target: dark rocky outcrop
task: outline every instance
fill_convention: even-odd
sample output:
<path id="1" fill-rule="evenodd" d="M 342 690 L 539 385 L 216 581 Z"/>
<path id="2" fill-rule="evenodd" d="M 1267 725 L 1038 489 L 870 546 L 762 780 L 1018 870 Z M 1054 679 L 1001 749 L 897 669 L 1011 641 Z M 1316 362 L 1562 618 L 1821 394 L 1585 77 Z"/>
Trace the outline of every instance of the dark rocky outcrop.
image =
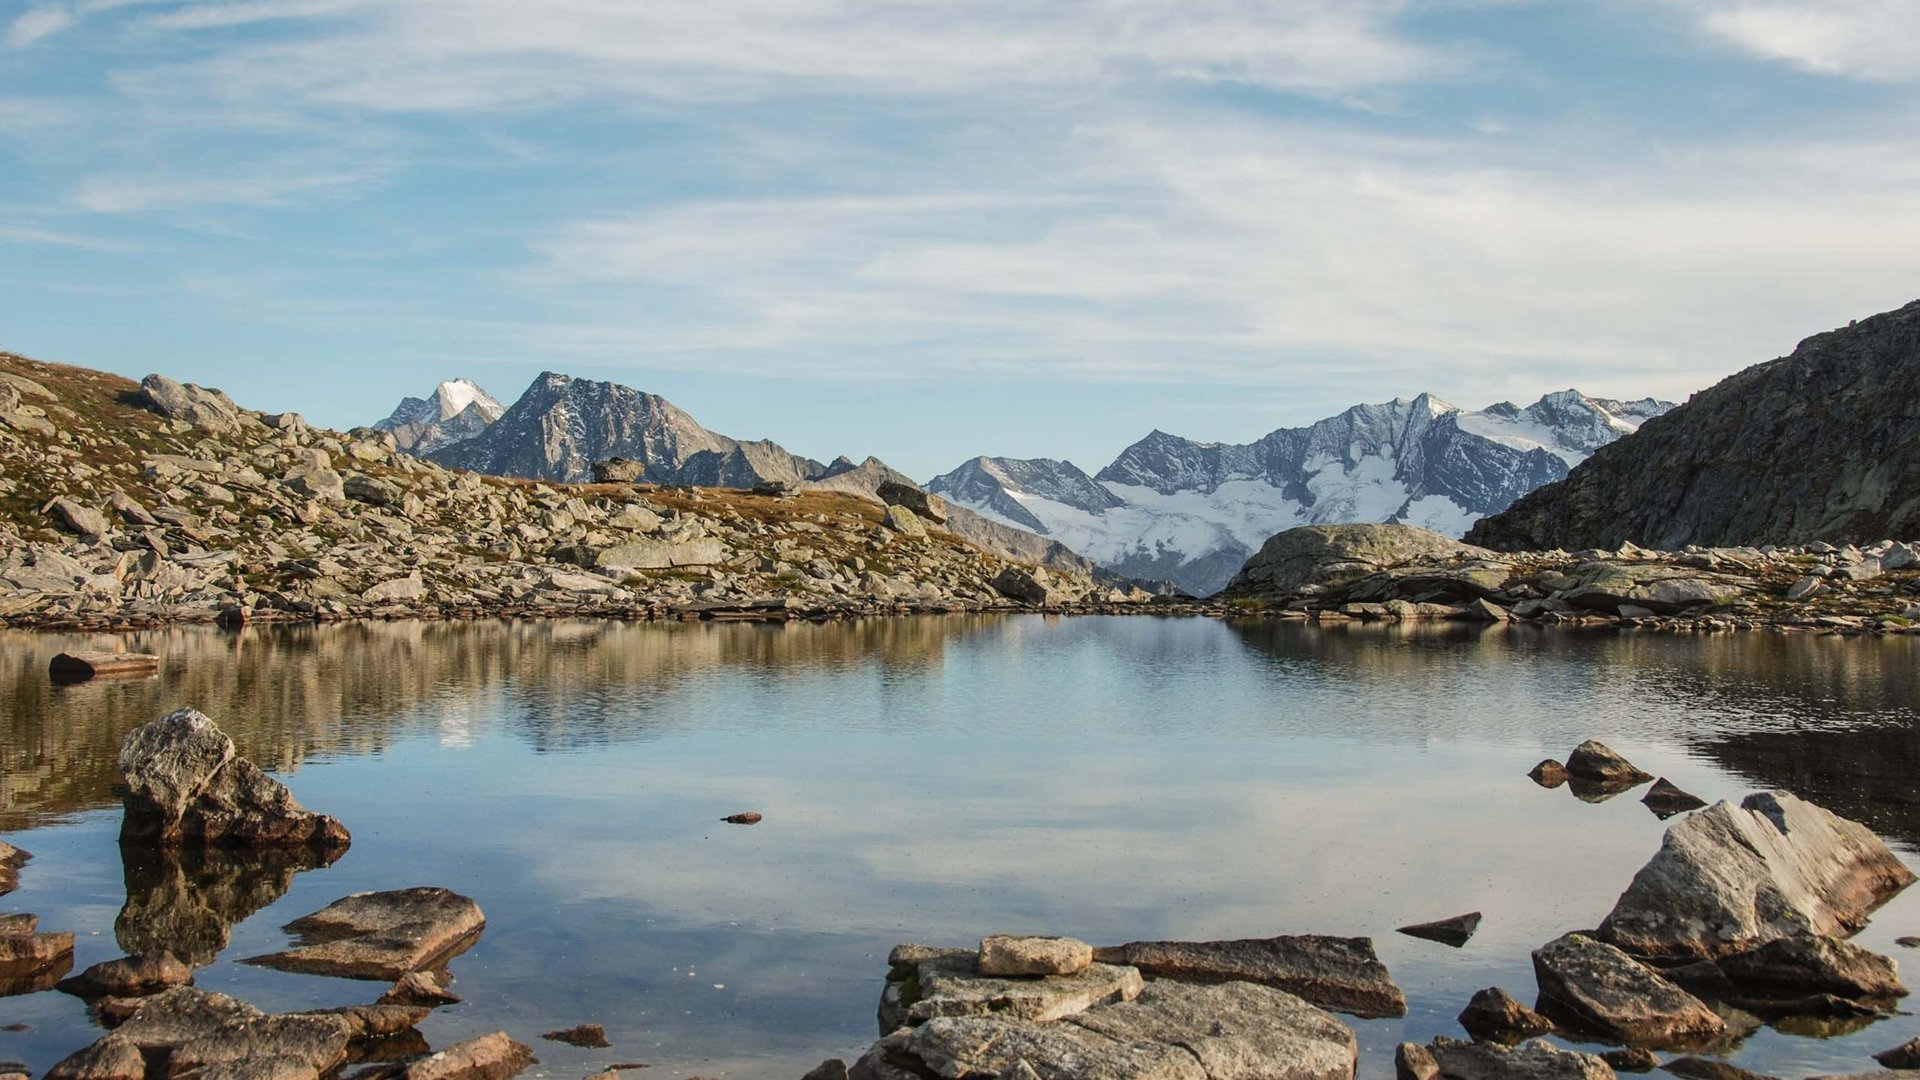
<path id="1" fill-rule="evenodd" d="M 1463 947 L 1477 930 L 1482 918 L 1478 911 L 1441 920 L 1399 927 L 1397 932 L 1403 934 L 1448 945 L 1457 948 Z"/>
<path id="2" fill-rule="evenodd" d="M 1268 539 L 1227 586 L 1230 595 L 1291 595 L 1310 586 L 1323 589 L 1421 559 L 1449 559 L 1491 556 L 1491 552 L 1468 546 L 1429 530 L 1406 525 L 1321 525 L 1288 529 Z"/>
<path id="3" fill-rule="evenodd" d="M 1614 548 L 1627 541 L 1649 547 L 1857 541 L 1920 535 L 1920 414 L 1911 405 L 1920 395 L 1920 302 L 1803 341 L 1790 356 L 1746 369 L 1693 396 L 1686 404 L 1641 426 L 1638 432 L 1600 450 L 1561 481 L 1524 496 L 1503 512 L 1480 521 L 1466 536 L 1469 542 L 1501 550 Z"/>
<path id="4" fill-rule="evenodd" d="M 1681 789 L 1662 777 L 1657 780 L 1642 798 L 1642 803 L 1663 820 L 1681 813 L 1701 808 L 1707 805 L 1706 801 Z"/>
<path id="5" fill-rule="evenodd" d="M 1661 850 L 1640 870 L 1600 928 L 1600 937 L 1638 956 L 1677 958 L 1712 958 L 1748 951 L 1775 939 L 1809 934 L 1845 938 L 1864 926 L 1870 913 L 1916 878 L 1870 830 L 1782 791 L 1750 794 L 1738 807 L 1723 801 L 1668 828 Z"/>
<path id="6" fill-rule="evenodd" d="M 1528 1008 L 1501 988 L 1493 987 L 1476 992 L 1458 1018 L 1460 1024 L 1476 1042 L 1493 1042 L 1512 1045 L 1555 1030 L 1552 1022 L 1534 1010 Z"/>
<path id="7" fill-rule="evenodd" d="M 1640 770 L 1611 748 L 1596 740 L 1589 740 L 1579 745 L 1569 756 L 1565 768 L 1570 777 L 1606 784 L 1625 784 L 1636 785 L 1653 779 L 1652 775 Z"/>
<path id="8" fill-rule="evenodd" d="M 1406 1015 L 1406 998 L 1375 953 L 1371 939 L 1303 935 L 1207 942 L 1140 942 L 1094 950 L 1098 963 L 1129 965 L 1154 978 L 1199 982 L 1245 981 L 1282 989 L 1320 1007 L 1368 1018 Z"/>
<path id="9" fill-rule="evenodd" d="M 236 758 L 231 739 L 206 716 L 185 707 L 130 732 L 119 750 L 118 765 L 127 786 L 121 834 L 122 844 L 148 846 L 301 847 L 344 849 L 350 842 L 348 831 L 337 820 L 305 810 L 281 784 L 244 758 Z"/>

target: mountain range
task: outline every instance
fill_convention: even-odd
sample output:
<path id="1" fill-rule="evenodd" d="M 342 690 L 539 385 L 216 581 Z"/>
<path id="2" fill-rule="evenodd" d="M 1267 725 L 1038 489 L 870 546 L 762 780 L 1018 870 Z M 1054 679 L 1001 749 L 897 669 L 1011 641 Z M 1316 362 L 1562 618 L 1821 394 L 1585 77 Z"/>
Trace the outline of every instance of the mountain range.
<path id="1" fill-rule="evenodd" d="M 1270 534 L 1295 525 L 1334 522 L 1408 522 L 1458 536 L 1479 516 L 1503 510 L 1523 494 L 1567 476 L 1569 467 L 1673 406 L 1650 399 L 1627 402 L 1588 397 L 1569 389 L 1522 408 L 1508 402 L 1468 413 L 1429 395 L 1355 408 L 1307 427 L 1277 430 L 1250 444 L 1199 442 L 1155 430 L 1093 476 L 1064 460 L 979 457 L 924 485 L 949 503 L 948 528 L 999 554 L 1082 572 L 1096 565 L 1124 578 L 1167 582 L 1198 596 L 1220 589 Z M 768 441 L 742 441 L 710 431 L 665 398 L 627 387 L 546 372 L 506 409 L 465 379 L 440 385 L 430 398 L 409 398 L 380 426 L 413 452 L 443 465 L 496 475 L 578 482 L 590 479 L 594 463 L 618 456 L 636 462 L 641 478 L 654 483 L 746 488 L 765 481 L 835 489 L 873 497 L 882 483 L 915 483 L 877 458 L 820 463 Z"/>
<path id="2" fill-rule="evenodd" d="M 1626 402 L 1591 397 L 1569 390 L 1548 395 L 1524 408 L 1505 402 L 1477 412 L 1464 411 L 1429 395 L 1355 407 L 1306 427 L 1279 429 L 1249 444 L 1199 442 L 1154 430 L 1092 476 L 1067 461 L 979 457 L 929 482 L 927 488 L 954 503 L 1059 540 L 1104 567 L 1135 578 L 1167 580 L 1198 596 L 1219 590 L 1266 539 L 1282 529 L 1309 524 L 1384 522 L 1416 524 L 1456 537 L 1480 516 L 1500 511 L 1533 489 L 1566 477 L 1571 466 L 1674 406 L 1650 399 Z"/>

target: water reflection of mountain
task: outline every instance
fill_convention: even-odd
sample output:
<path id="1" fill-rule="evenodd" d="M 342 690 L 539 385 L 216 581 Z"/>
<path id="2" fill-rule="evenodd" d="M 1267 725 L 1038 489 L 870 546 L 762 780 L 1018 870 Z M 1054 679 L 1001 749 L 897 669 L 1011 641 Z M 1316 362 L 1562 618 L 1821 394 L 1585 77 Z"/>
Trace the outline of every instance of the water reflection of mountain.
<path id="1" fill-rule="evenodd" d="M 601 622 L 447 623 L 407 622 L 251 629 L 236 634 L 201 628 L 177 628 L 110 639 L 0 631 L 0 832 L 30 827 L 57 816 L 112 804 L 116 750 L 128 730 L 186 703 L 213 716 L 234 738 L 241 752 L 268 769 L 289 771 L 313 756 L 378 754 L 407 736 L 431 736 L 456 745 L 476 738 L 478 725 L 501 723 L 543 750 L 653 737 L 667 720 L 649 714 L 656 697 L 635 688 L 668 689 L 721 669 L 769 677 L 868 667 L 879 677 L 938 663 L 950 640 L 977 633 L 991 618 L 879 620 L 840 624 L 632 624 Z M 55 687 L 46 674 L 51 655 L 80 645 L 154 652 L 165 658 L 159 678 Z M 622 707 L 616 720 L 588 699 L 617 692 Z"/>

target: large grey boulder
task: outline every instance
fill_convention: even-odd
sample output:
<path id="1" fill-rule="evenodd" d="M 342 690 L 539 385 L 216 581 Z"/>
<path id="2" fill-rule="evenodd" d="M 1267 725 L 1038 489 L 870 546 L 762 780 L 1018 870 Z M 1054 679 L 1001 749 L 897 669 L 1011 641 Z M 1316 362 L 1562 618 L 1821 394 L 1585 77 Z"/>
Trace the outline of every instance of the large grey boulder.
<path id="1" fill-rule="evenodd" d="M 1641 869 L 1600 927 L 1600 937 L 1637 956 L 1711 958 L 1747 951 L 1776 938 L 1807 935 L 1847 937 L 1865 926 L 1871 913 L 1916 878 L 1870 830 L 1787 793 L 1775 791 L 1751 794 L 1737 807 L 1724 800 L 1670 827 L 1658 853 Z"/>
<path id="2" fill-rule="evenodd" d="M 50 510 L 55 521 L 63 530 L 82 536 L 98 536 L 108 530 L 107 518 L 97 510 L 67 497 L 61 497 L 53 500 Z"/>
<path id="3" fill-rule="evenodd" d="M 1533 952 L 1532 959 L 1540 992 L 1539 1011 L 1558 1024 L 1616 1041 L 1652 1048 L 1697 1046 L 1723 1033 L 1725 1022 L 1703 1002 L 1612 946 L 1583 934 L 1568 934 Z"/>
<path id="4" fill-rule="evenodd" d="M 1492 557 L 1493 553 L 1412 525 L 1310 525 L 1287 530 L 1268 539 L 1258 553 L 1249 558 L 1225 591 L 1235 595 L 1290 596 L 1351 582 L 1380 570 L 1422 560 Z"/>
<path id="5" fill-rule="evenodd" d="M 882 1038 L 848 1073 L 855 1080 L 880 1080 L 1032 1077 L 1044 1080 L 1351 1080 L 1358 1054 L 1353 1032 L 1332 1016 L 1285 992 L 1243 983 L 1203 986 L 1155 982 L 1134 1001 L 1105 1005 L 1056 1023 L 1041 1023 L 1000 1015 L 936 1019 Z"/>
<path id="6" fill-rule="evenodd" d="M 725 546 L 718 540 L 707 538 L 687 539 L 640 539 L 606 548 L 598 552 L 593 563 L 595 567 L 613 569 L 662 569 L 678 567 L 709 565 L 725 561 L 727 554 Z"/>
<path id="7" fill-rule="evenodd" d="M 181 420 L 212 433 L 228 433 L 239 429 L 242 414 L 238 406 L 220 390 L 188 384 L 182 384 L 157 374 L 151 374 L 142 380 L 142 403 L 155 412 L 170 419 Z"/>
<path id="8" fill-rule="evenodd" d="M 1827 937 L 1799 936 L 1774 939 L 1752 950 L 1724 957 L 1714 964 L 1726 979 L 1741 990 L 1795 998 L 1828 993 L 1847 999 L 1886 999 L 1907 996 L 1907 990 L 1899 979 L 1895 961 L 1843 940 Z"/>
<path id="9" fill-rule="evenodd" d="M 121 843 L 140 846 L 310 847 L 331 849 L 347 847 L 351 840 L 346 828 L 334 819 L 305 810 L 284 787 L 244 758 L 236 758 L 231 740 L 206 715 L 184 707 L 130 733 L 122 745 L 117 761 L 126 785 Z"/>
<path id="10" fill-rule="evenodd" d="M 1411 1043 L 1401 1043 L 1396 1054 L 1396 1080 L 1616 1080 L 1615 1070 L 1599 1057 L 1538 1042 L 1512 1047 L 1489 1043 L 1469 1043 L 1442 1037 L 1425 1046 Z"/>
<path id="11" fill-rule="evenodd" d="M 1575 574 L 1580 583 L 1560 597 L 1567 603 L 1586 609 L 1614 613 L 1624 605 L 1644 608 L 1658 614 L 1672 614 L 1731 601 L 1741 595 L 1742 589 L 1738 582 L 1686 568 L 1652 564 L 1595 563 L 1581 569 Z"/>
<path id="12" fill-rule="evenodd" d="M 1152 978 L 1194 982 L 1244 981 L 1269 986 L 1294 994 L 1319 1007 L 1370 1018 L 1406 1015 L 1406 998 L 1376 954 L 1371 939 L 1302 935 L 1208 942 L 1137 942 L 1094 950 L 1099 963 L 1131 965 Z"/>
<path id="13" fill-rule="evenodd" d="M 920 517 L 935 524 L 944 524 L 947 519 L 947 508 L 943 500 L 916 486 L 890 480 L 879 483 L 875 493 L 886 505 L 903 507 Z"/>
<path id="14" fill-rule="evenodd" d="M 477 902 L 443 888 L 422 887 L 392 891 L 355 894 L 292 922 L 283 929 L 297 937 L 295 948 L 248 959 L 247 963 L 310 974 L 395 981 L 409 973 L 433 968 L 471 947 L 484 928 L 485 918 Z"/>

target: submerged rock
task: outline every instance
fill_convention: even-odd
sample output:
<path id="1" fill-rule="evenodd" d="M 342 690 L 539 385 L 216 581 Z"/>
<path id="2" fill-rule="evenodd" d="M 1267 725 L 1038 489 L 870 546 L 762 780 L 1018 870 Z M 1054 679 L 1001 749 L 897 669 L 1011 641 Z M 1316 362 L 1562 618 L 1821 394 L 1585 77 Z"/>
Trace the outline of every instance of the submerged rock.
<path id="1" fill-rule="evenodd" d="M 117 997 L 140 997 L 192 983 L 193 971 L 167 950 L 136 957 L 125 957 L 96 964 L 77 975 L 62 981 L 56 988 L 82 998 Z"/>
<path id="2" fill-rule="evenodd" d="M 364 979 L 396 980 L 409 973 L 434 968 L 469 948 L 485 927 L 484 915 L 475 901 L 442 888 L 425 887 L 351 895 L 286 925 L 285 929 L 300 942 L 292 949 L 247 959 L 246 963 L 305 973 Z"/>
<path id="3" fill-rule="evenodd" d="M 1368 1018 L 1404 1016 L 1406 1011 L 1406 998 L 1375 953 L 1371 939 L 1304 935 L 1208 942 L 1139 942 L 1094 950 L 1099 963 L 1131 965 L 1152 978 L 1194 982 L 1245 981 L 1284 990 L 1320 1007 Z"/>
<path id="4" fill-rule="evenodd" d="M 1581 934 L 1568 934 L 1533 952 L 1533 963 L 1540 992 L 1539 1011 L 1558 1023 L 1608 1039 L 1640 1046 L 1663 1048 L 1701 1045 L 1725 1031 L 1724 1021 L 1698 999 L 1609 944 Z"/>
<path id="5" fill-rule="evenodd" d="M 1068 937 L 1026 937 L 1006 935 L 995 935 L 982 939 L 979 950 L 979 971 L 984 976 L 1039 976 L 1072 975 L 1084 970 L 1093 963 L 1093 949 L 1085 943 Z"/>
<path id="6" fill-rule="evenodd" d="M 1475 1042 L 1494 1042 L 1512 1045 L 1554 1031 L 1553 1023 L 1535 1011 L 1526 1007 L 1501 988 L 1495 987 L 1478 991 L 1458 1017 L 1459 1022 Z"/>
<path id="7" fill-rule="evenodd" d="M 1694 814 L 1669 829 L 1658 854 L 1639 872 L 1600 927 L 1600 937 L 1638 956 L 1712 958 L 1749 950 L 1777 938 L 1803 935 L 1848 936 L 1865 925 L 1871 912 L 1914 881 L 1914 876 L 1872 831 L 1782 791 L 1750 794 L 1737 808 L 1725 801 Z"/>
<path id="8" fill-rule="evenodd" d="M 1705 801 L 1679 788 L 1662 777 L 1656 781 L 1641 800 L 1654 814 L 1664 820 L 1681 813 L 1701 808 L 1707 805 Z"/>
<path id="9" fill-rule="evenodd" d="M 1654 779 L 1652 775 L 1641 770 L 1605 744 L 1595 740 L 1586 740 L 1569 755 L 1565 768 L 1570 777 L 1594 781 L 1605 784 L 1621 784 L 1636 785 Z"/>
<path id="10" fill-rule="evenodd" d="M 1482 918 L 1481 912 L 1474 912 L 1436 921 L 1400 927 L 1397 932 L 1403 934 L 1448 945 L 1457 948 L 1463 947 L 1475 933 Z"/>
<path id="11" fill-rule="evenodd" d="M 1614 1080 L 1614 1071 L 1601 1059 L 1593 1055 L 1565 1050 L 1540 1041 L 1512 1048 L 1492 1043 L 1469 1043 L 1441 1037 L 1426 1046 L 1403 1042 L 1396 1052 L 1396 1080 Z"/>
<path id="12" fill-rule="evenodd" d="M 278 783 L 244 758 L 236 758 L 232 742 L 207 716 L 185 707 L 130 732 L 119 751 L 118 765 L 128 787 L 120 840 L 125 844 L 152 846 L 196 846 L 345 848 L 351 841 L 346 829 L 337 820 L 307 811 Z"/>
<path id="13" fill-rule="evenodd" d="M 606 1036 L 604 1026 L 597 1024 L 581 1024 L 571 1028 L 544 1033 L 541 1038 L 545 1040 L 559 1042 L 582 1048 L 607 1048 L 612 1045 Z"/>
<path id="14" fill-rule="evenodd" d="M 885 1037 L 848 1071 L 854 1080 L 903 1080 L 909 1078 L 1033 1077 L 1048 1080 L 1122 1080 L 1127 1077 L 1166 1080 L 1238 1080 L 1257 1076 L 1282 1080 L 1351 1080 L 1358 1059 L 1353 1032 L 1332 1016 L 1285 992 L 1245 983 L 1198 986 L 1162 982 L 1146 988 L 1135 1001 L 1105 1005 L 1052 1024 L 1001 1016 L 943 1017 Z"/>

